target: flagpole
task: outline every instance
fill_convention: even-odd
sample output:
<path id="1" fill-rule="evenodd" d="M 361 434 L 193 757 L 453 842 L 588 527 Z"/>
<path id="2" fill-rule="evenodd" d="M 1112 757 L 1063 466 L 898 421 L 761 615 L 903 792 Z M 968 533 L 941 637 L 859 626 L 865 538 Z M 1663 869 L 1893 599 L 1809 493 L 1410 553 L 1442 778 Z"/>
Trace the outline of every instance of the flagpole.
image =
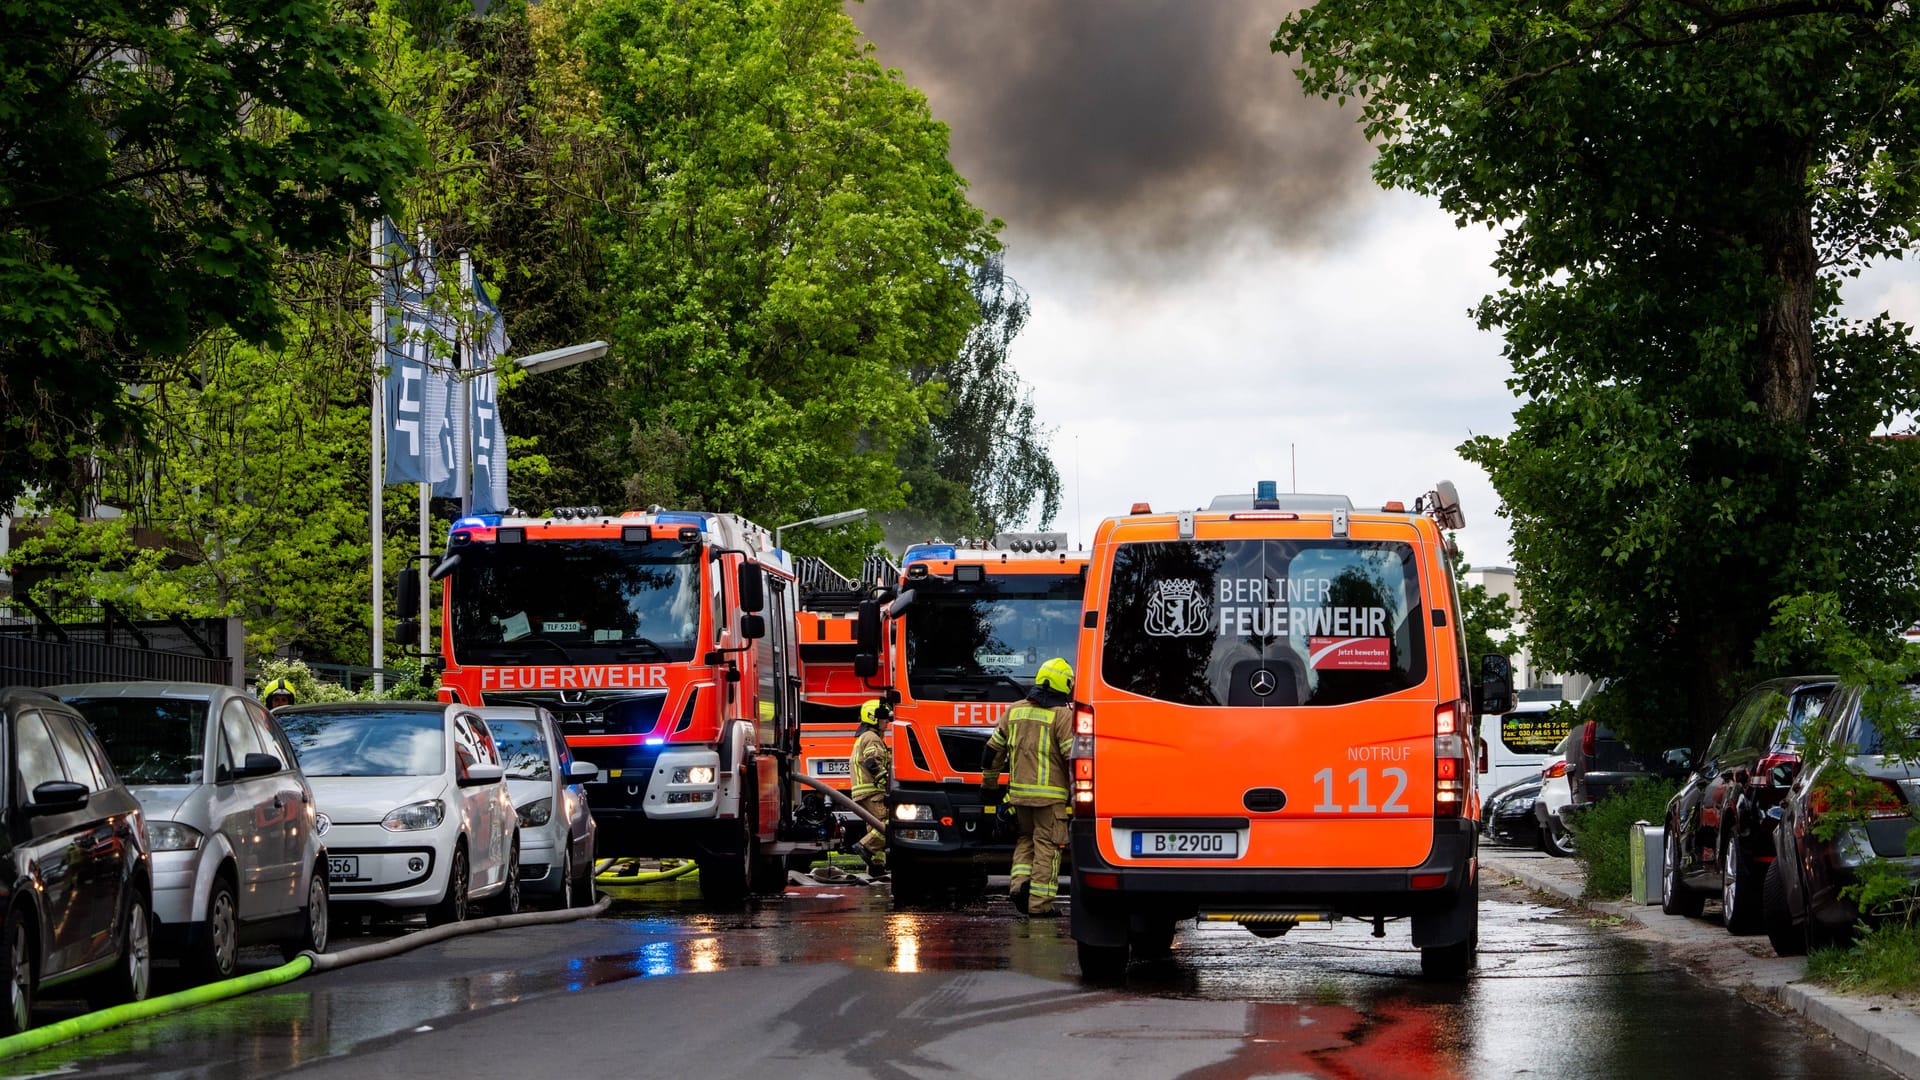
<path id="1" fill-rule="evenodd" d="M 383 554 L 383 473 L 385 420 L 383 368 L 387 353 L 385 300 L 383 218 L 374 222 L 370 230 L 370 249 L 374 292 L 371 308 L 371 336 L 374 345 L 372 383 L 370 476 L 371 601 L 372 618 L 371 665 L 375 669 L 374 684 L 376 692 L 384 691 L 384 577 Z"/>
<path id="2" fill-rule="evenodd" d="M 460 325 L 461 342 L 456 373 L 458 387 L 462 437 L 456 469 L 456 483 L 461 502 L 461 517 L 471 514 L 473 499 L 473 419 L 471 374 L 467 369 L 475 358 L 473 321 L 478 317 L 473 268 L 470 252 L 463 251 L 460 256 L 460 273 L 466 308 Z"/>

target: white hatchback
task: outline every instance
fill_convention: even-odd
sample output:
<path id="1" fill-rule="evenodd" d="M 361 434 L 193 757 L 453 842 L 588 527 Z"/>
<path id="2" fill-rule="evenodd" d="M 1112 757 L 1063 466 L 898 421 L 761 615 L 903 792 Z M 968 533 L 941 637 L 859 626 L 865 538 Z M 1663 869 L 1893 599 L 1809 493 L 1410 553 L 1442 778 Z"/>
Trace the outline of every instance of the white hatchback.
<path id="1" fill-rule="evenodd" d="M 497 911 L 517 912 L 520 901 L 516 819 L 495 740 L 484 721 L 466 706 L 407 702 L 345 702 L 284 708 L 274 714 L 295 749 L 319 808 L 319 826 L 327 847 L 331 890 L 336 909 L 424 910 L 430 926 L 464 920 L 473 901 L 490 900 Z"/>
<path id="2" fill-rule="evenodd" d="M 595 827 L 582 785 L 598 775 L 595 765 L 573 758 L 553 716 L 544 708 L 509 706 L 478 709 L 493 733 L 506 771 L 507 785 L 518 816 L 522 883 L 526 891 L 544 896 L 564 909 L 594 902 L 593 869 L 595 854 Z"/>

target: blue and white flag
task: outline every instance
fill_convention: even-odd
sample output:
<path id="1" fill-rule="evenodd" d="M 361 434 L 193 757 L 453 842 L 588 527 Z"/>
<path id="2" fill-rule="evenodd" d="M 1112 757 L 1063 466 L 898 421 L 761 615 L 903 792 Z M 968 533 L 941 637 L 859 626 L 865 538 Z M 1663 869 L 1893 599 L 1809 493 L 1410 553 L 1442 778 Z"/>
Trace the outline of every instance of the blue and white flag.
<path id="1" fill-rule="evenodd" d="M 384 222 L 388 269 L 385 282 L 387 322 L 386 433 L 385 481 L 390 484 L 415 483 L 452 484 L 458 450 L 459 420 L 451 366 L 455 339 L 453 321 L 435 297 L 441 285 L 430 259 L 422 256 L 390 222 Z"/>
<path id="2" fill-rule="evenodd" d="M 478 316 L 472 364 L 488 373 L 476 376 L 471 381 L 472 421 L 473 425 L 472 498 L 472 513 L 501 513 L 507 509 L 507 445 L 497 403 L 497 381 L 490 368 L 511 348 L 504 329 L 504 318 L 491 300 L 484 284 L 476 276 L 474 299 Z"/>

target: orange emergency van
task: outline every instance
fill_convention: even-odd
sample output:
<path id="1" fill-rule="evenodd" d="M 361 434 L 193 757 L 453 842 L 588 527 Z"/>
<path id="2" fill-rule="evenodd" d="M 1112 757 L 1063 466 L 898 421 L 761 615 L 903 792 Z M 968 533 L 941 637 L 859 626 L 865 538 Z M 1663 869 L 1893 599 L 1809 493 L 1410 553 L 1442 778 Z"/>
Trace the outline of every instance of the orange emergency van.
<path id="1" fill-rule="evenodd" d="M 1407 511 L 1398 503 L 1360 512 L 1343 496 L 1283 495 L 1263 481 L 1252 495 L 1222 496 L 1206 510 L 1158 515 L 1144 507 L 1101 524 L 1092 553 L 1077 668 L 1071 853 L 1075 868 L 1071 923 L 1084 976 L 1119 978 L 1130 959 L 1165 955 L 1180 920 L 1238 924 L 1264 937 L 1278 936 L 1305 922 L 1357 918 L 1375 922 L 1406 917 L 1428 975 L 1459 978 L 1471 966 L 1478 942 L 1474 714 L 1506 710 L 1512 683 L 1505 657 L 1484 658 L 1473 694 L 1445 530 L 1465 524 L 1452 485 L 1443 483 Z"/>

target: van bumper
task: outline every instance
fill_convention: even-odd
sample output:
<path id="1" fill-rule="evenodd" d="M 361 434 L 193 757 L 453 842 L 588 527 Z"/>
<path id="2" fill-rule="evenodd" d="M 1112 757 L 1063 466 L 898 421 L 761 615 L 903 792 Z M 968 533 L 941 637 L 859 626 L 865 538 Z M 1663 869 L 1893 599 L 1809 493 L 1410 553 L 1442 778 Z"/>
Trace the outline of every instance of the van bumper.
<path id="1" fill-rule="evenodd" d="M 1115 866 L 1101 856 L 1095 838 L 1096 821 L 1074 821 L 1070 830 L 1075 876 L 1075 904 L 1131 912 L 1151 912 L 1159 917 L 1188 918 L 1203 910 L 1229 909 L 1325 911 L 1353 917 L 1428 915 L 1452 910 L 1471 886 L 1477 865 L 1477 823 L 1470 818 L 1435 820 L 1433 846 L 1425 862 L 1413 868 L 1367 869 L 1341 868 L 1144 868 Z M 1415 877 L 1445 875 L 1438 885 L 1425 881 L 1416 889 Z"/>

